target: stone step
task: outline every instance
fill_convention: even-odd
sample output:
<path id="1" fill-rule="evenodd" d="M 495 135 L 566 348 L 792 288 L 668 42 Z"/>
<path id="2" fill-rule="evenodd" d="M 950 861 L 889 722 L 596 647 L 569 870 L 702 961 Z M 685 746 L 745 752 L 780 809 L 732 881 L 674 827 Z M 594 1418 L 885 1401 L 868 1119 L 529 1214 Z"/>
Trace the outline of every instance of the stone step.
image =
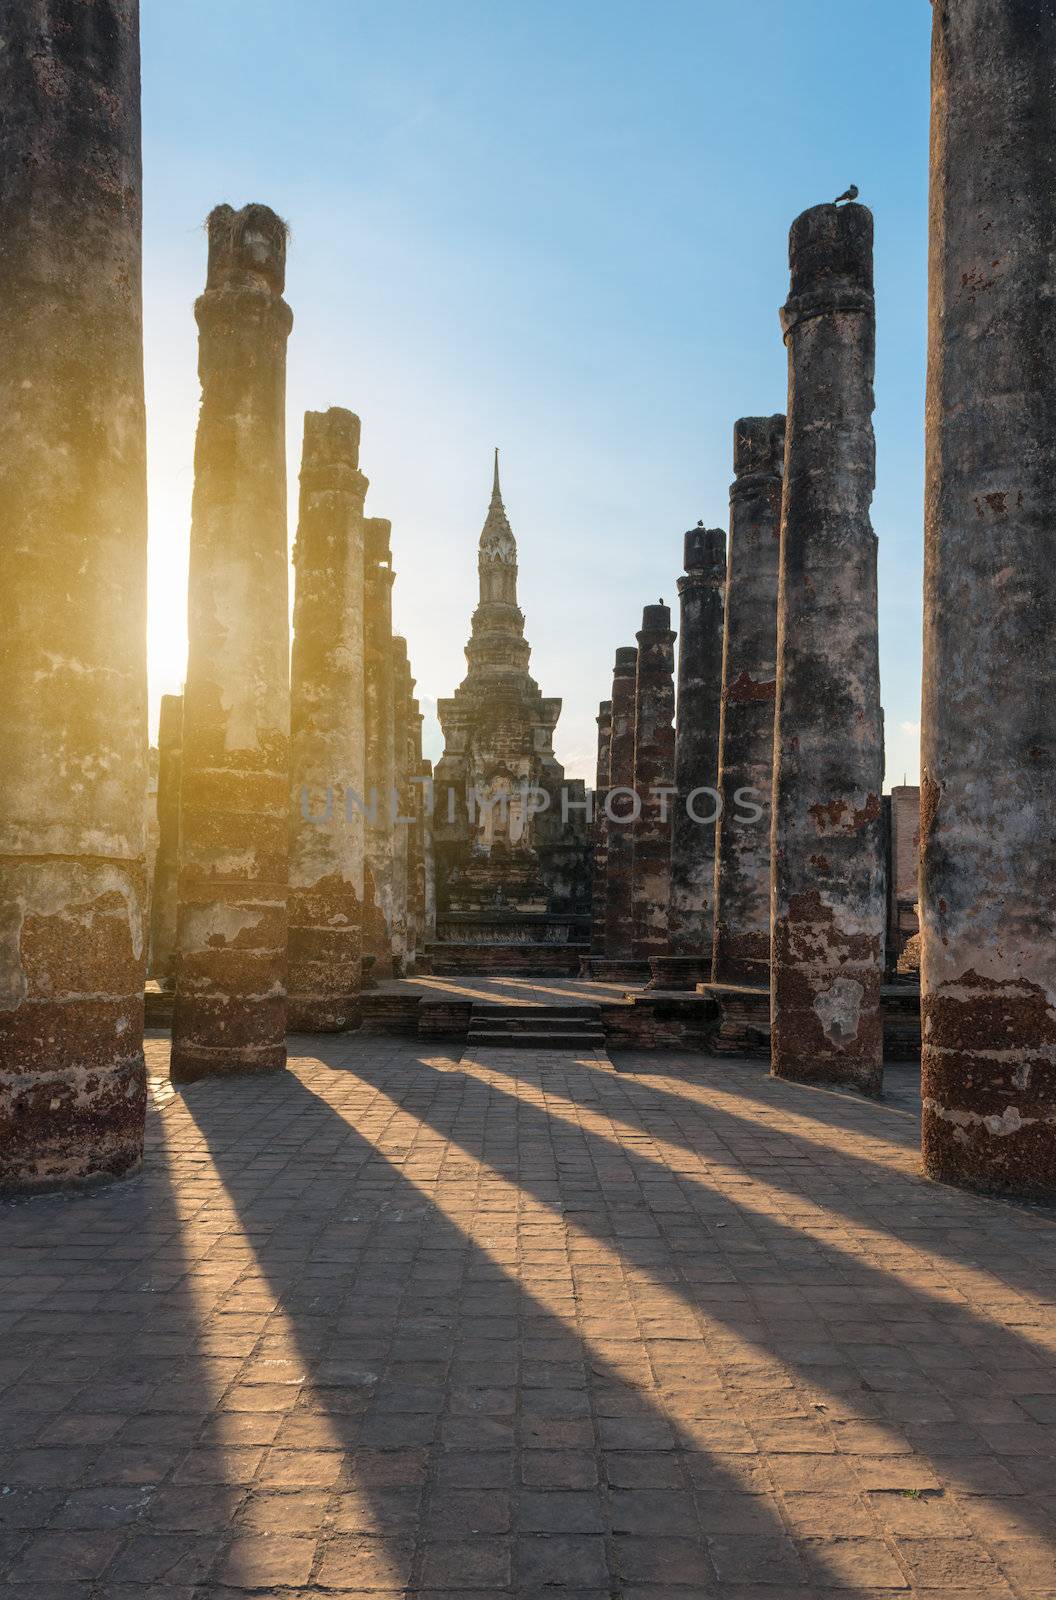
<path id="1" fill-rule="evenodd" d="M 466 1037 L 466 1045 L 492 1049 L 526 1049 L 549 1050 L 561 1049 L 582 1050 L 599 1050 L 604 1048 L 604 1037 L 599 1029 L 597 1034 L 577 1032 L 571 1033 L 487 1032 L 482 1034 L 471 1027 Z"/>
<path id="2" fill-rule="evenodd" d="M 473 1020 L 496 1021 L 512 1024 L 524 1022 L 597 1022 L 600 1016 L 599 1008 L 595 1005 L 536 1005 L 508 1006 L 500 1004 L 474 1003 Z"/>
<path id="3" fill-rule="evenodd" d="M 574 1016 L 532 1016 L 528 1018 L 514 1018 L 483 1016 L 475 1012 L 468 1025 L 488 1034 L 603 1034 L 602 1021 L 596 1016 L 585 1016 L 581 1019 Z"/>

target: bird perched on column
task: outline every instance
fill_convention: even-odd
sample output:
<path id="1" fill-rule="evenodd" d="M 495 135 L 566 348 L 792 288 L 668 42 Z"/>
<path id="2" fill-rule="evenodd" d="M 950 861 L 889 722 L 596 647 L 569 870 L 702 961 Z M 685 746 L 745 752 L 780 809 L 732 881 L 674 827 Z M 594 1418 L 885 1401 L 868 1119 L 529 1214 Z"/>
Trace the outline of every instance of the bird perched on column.
<path id="1" fill-rule="evenodd" d="M 859 194 L 858 186 L 852 183 L 847 190 L 836 198 L 834 204 L 839 204 L 845 201 L 852 201 L 856 200 Z"/>

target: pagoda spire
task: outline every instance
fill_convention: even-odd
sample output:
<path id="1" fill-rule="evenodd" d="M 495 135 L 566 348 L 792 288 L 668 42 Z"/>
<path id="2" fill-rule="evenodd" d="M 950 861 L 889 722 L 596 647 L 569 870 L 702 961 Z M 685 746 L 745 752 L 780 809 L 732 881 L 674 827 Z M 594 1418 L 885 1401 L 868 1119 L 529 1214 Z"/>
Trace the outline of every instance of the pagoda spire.
<path id="1" fill-rule="evenodd" d="M 479 545 L 479 563 L 482 573 L 484 568 L 496 565 L 511 567 L 516 571 L 516 543 L 502 499 L 499 476 L 498 447 L 495 447 L 492 492 L 488 510 L 481 534 Z M 512 598 L 515 604 L 515 589 Z"/>

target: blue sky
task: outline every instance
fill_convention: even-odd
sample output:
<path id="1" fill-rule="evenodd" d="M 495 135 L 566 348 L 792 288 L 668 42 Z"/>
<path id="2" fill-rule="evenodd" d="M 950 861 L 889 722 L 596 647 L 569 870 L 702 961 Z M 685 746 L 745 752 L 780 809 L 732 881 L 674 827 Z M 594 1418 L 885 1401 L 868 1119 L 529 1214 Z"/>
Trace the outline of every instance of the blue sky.
<path id="1" fill-rule="evenodd" d="M 878 486 L 872 514 L 879 539 L 881 663 L 888 736 L 888 783 L 916 779 L 919 706 L 929 27 L 927 0 L 721 0 L 430 1 L 143 0 L 146 372 L 150 426 L 152 699 L 179 689 L 184 664 L 187 543 L 198 391 L 193 301 L 205 278 L 204 217 L 214 203 L 268 202 L 291 222 L 287 293 L 294 312 L 288 391 L 291 534 L 304 410 L 344 404 L 361 414 L 369 512 L 393 519 L 396 624 L 407 636 L 424 709 L 457 686 L 476 588 L 475 549 L 489 494 L 491 447 L 501 446 L 504 498 L 519 545 L 521 602 L 542 691 L 565 697 L 555 745 L 573 777 L 592 774 L 597 701 L 607 695 L 614 647 L 632 642 L 645 602 L 674 599 L 685 527 L 727 524 L 732 425 L 737 415 L 784 410 L 787 367 L 776 314 L 787 290 L 787 229 L 795 214 L 856 182 L 876 218 Z M 440 753 L 435 720 L 426 718 L 427 753 Z"/>

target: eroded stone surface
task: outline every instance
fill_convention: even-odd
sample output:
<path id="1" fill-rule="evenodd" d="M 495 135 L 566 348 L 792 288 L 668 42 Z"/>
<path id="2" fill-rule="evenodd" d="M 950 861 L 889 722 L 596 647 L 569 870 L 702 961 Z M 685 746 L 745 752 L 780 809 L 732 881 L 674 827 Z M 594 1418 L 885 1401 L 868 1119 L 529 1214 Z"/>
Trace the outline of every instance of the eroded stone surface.
<path id="1" fill-rule="evenodd" d="M 410 781 L 412 761 L 410 715 L 413 684 L 406 641 L 401 635 L 392 638 L 393 666 L 392 670 L 393 696 L 394 764 L 393 802 L 395 809 L 392 849 L 392 916 L 390 933 L 394 974 L 399 976 L 408 970 L 410 956 L 409 933 L 409 895 L 411 866 L 410 827 L 408 820 L 414 815 L 415 797 Z"/>
<path id="2" fill-rule="evenodd" d="M 202 396 L 196 444 L 188 604 L 189 654 L 184 699 L 176 1004 L 173 1025 L 173 1078 L 183 1082 L 204 1076 L 279 1069 L 285 1065 L 289 766 L 289 646 L 285 423 L 286 348 L 293 317 L 284 298 L 286 224 L 268 207 L 251 203 L 238 212 L 223 204 L 209 213 L 207 285 L 196 303 Z"/>
<path id="3" fill-rule="evenodd" d="M 369 959 L 369 976 L 374 980 L 392 976 L 393 791 L 395 779 L 395 739 L 393 686 L 391 524 L 387 518 L 370 517 L 364 522 L 364 630 L 366 669 L 365 753 L 365 780 L 368 817 L 365 841 L 365 884 L 362 932 L 364 957 Z"/>
<path id="4" fill-rule="evenodd" d="M 141 294 L 141 180 L 138 4 L 108 0 L 22 0 L 2 7 L 0 62 L 0 303 L 0 586 L 4 607 L 0 683 L 0 1185 L 30 1187 L 127 1172 L 141 1157 L 145 1086 L 142 1050 L 143 986 L 147 954 L 144 805 L 147 782 L 146 681 L 146 483 Z"/>
<path id="5" fill-rule="evenodd" d="M 727 578 L 718 784 L 722 803 L 716 843 L 714 982 L 730 984 L 770 984 L 770 847 L 780 526 L 785 416 L 739 418 L 734 428 L 734 479 L 730 489 L 730 537 Z"/>
<path id="6" fill-rule="evenodd" d="M 591 933 L 591 956 L 603 959 L 605 952 L 607 892 L 608 820 L 605 807 L 610 780 L 612 719 L 612 700 L 600 701 L 597 719 L 598 739 L 594 796 L 592 868 Z"/>
<path id="7" fill-rule="evenodd" d="M 634 755 L 635 693 L 638 647 L 623 646 L 616 649 L 611 694 L 612 715 L 610 741 L 610 782 L 606 805 L 607 819 L 607 887 L 605 957 L 609 960 L 629 960 L 633 953 Z"/>
<path id="8" fill-rule="evenodd" d="M 667 953 L 675 753 L 674 633 L 670 626 L 670 608 L 661 603 L 644 607 L 642 627 L 639 632 L 635 686 L 634 785 L 640 809 L 633 830 L 633 956 L 641 961 Z M 660 790 L 668 789 L 666 801 Z"/>
<path id="9" fill-rule="evenodd" d="M 1050 4 L 1005 6 L 969 0 L 934 6 L 921 828 L 922 985 L 925 1167 L 935 1177 L 1023 1194 L 1056 1194 L 1056 752 L 1053 741 L 1055 608 L 1052 487 L 1056 472 L 1056 386 L 1050 356 L 1056 342 L 1052 239 L 1056 218 L 1050 156 L 1056 132 L 1051 69 L 1056 50 L 1056 12 Z"/>
<path id="10" fill-rule="evenodd" d="M 158 775 L 157 800 L 158 842 L 150 894 L 150 973 L 164 989 L 174 987 L 175 974 L 178 893 L 180 777 L 181 773 L 183 705 L 182 696 L 162 695 L 160 703 L 158 737 Z"/>
<path id="11" fill-rule="evenodd" d="M 338 1031 L 358 1025 L 361 982 L 361 924 L 364 875 L 364 743 L 363 506 L 368 482 L 359 470 L 360 419 L 347 410 L 332 407 L 325 413 L 306 412 L 300 484 L 300 512 L 294 558 L 296 574 L 291 677 L 291 807 L 290 812 L 288 1025 L 304 1032 Z"/>
<path id="12" fill-rule="evenodd" d="M 864 206 L 817 206 L 798 217 L 790 232 L 791 294 L 780 316 L 788 350 L 789 384 L 779 580 L 772 837 L 772 1067 L 779 1076 L 849 1084 L 867 1093 L 879 1093 L 882 1077 L 880 1004 L 886 913 L 881 801 L 884 759 L 877 630 L 876 541 L 868 515 L 876 475 L 872 423 L 875 320 L 872 280 L 872 216 Z"/>
<path id="13" fill-rule="evenodd" d="M 710 965 L 714 906 L 715 825 L 697 819 L 714 815 L 717 784 L 726 571 L 726 538 L 723 530 L 698 527 L 684 534 L 684 574 L 678 578 L 680 616 L 675 753 L 675 788 L 671 851 L 668 947 L 672 956 L 698 957 Z M 707 788 L 714 793 L 695 794 Z"/>

